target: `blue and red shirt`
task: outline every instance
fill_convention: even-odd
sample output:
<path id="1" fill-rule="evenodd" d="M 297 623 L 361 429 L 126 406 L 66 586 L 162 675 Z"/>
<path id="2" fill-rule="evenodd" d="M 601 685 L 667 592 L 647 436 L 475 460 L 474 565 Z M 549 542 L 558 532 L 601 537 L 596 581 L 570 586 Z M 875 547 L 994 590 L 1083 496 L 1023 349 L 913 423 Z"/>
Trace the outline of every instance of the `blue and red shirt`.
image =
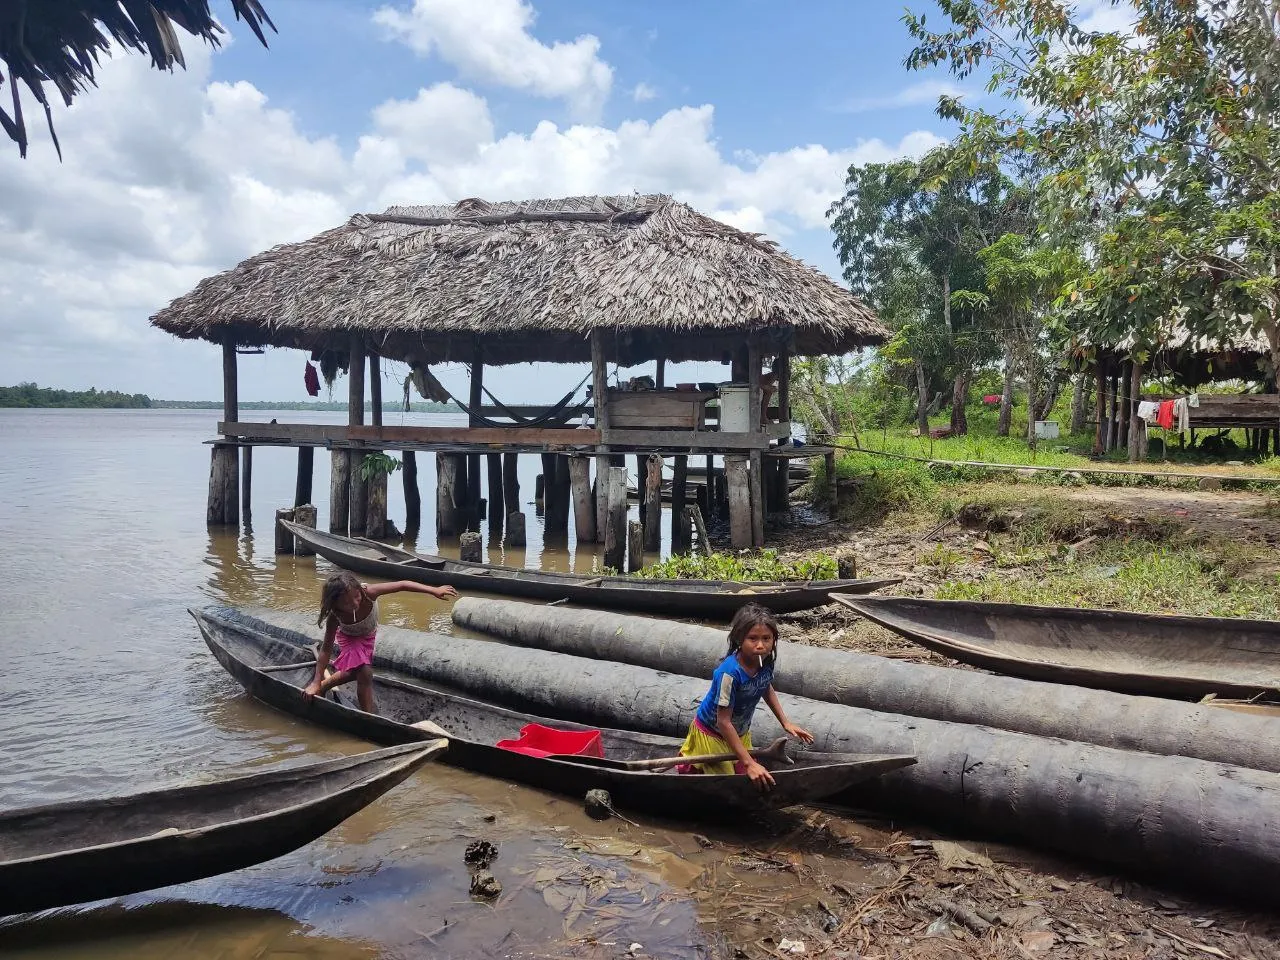
<path id="1" fill-rule="evenodd" d="M 698 708 L 695 720 L 710 732 L 716 733 L 718 708 L 725 707 L 731 709 L 732 725 L 740 737 L 749 730 L 753 714 L 760 700 L 770 687 L 774 674 L 773 664 L 768 662 L 752 677 L 733 653 L 728 655 L 714 671 L 710 689 Z"/>

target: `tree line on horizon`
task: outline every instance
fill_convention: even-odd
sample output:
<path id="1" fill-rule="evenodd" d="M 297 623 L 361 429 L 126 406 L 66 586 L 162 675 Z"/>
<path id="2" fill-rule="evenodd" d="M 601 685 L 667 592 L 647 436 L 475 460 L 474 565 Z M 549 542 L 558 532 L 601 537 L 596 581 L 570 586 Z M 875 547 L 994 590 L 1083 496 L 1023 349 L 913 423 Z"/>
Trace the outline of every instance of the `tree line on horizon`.
<path id="1" fill-rule="evenodd" d="M 180 400 L 156 400 L 143 393 L 129 394 L 113 390 L 99 391 L 94 387 L 81 391 L 42 387 L 32 381 L 12 386 L 0 386 L 0 408 L 100 408 L 123 409 L 197 409 L 222 410 L 223 404 L 221 400 L 184 401 Z M 346 411 L 346 402 L 318 401 L 314 402 L 294 401 L 246 401 L 238 403 L 240 408 L 255 410 L 299 410 Z M 453 409 L 450 405 L 431 402 L 415 402 L 409 405 L 412 412 L 447 412 Z M 383 402 L 383 412 L 403 411 L 403 404 L 399 402 Z"/>

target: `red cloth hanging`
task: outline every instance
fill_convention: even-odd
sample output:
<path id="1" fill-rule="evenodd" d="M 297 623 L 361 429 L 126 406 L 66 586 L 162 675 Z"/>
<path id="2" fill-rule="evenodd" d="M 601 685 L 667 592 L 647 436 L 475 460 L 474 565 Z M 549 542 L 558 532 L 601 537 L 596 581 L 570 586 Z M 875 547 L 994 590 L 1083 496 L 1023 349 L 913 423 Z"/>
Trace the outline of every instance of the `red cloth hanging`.
<path id="1" fill-rule="evenodd" d="M 1000 403 L 1002 399 L 1001 395 L 984 395 L 982 398 L 983 405 L 992 406 Z"/>
<path id="2" fill-rule="evenodd" d="M 1174 423 L 1174 411 L 1175 401 L 1171 400 L 1166 400 L 1161 402 L 1157 414 L 1157 425 L 1166 430 L 1171 429 Z"/>
<path id="3" fill-rule="evenodd" d="M 319 376 L 315 367 L 309 362 L 307 362 L 304 374 L 304 381 L 308 394 L 313 397 L 318 396 L 320 388 Z"/>

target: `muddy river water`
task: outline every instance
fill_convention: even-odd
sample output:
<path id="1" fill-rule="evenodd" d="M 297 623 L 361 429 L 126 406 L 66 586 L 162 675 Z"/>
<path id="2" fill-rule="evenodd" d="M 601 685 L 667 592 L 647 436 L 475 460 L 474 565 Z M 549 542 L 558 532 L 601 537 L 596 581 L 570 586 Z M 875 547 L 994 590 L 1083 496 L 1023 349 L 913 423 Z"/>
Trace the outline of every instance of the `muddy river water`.
<path id="1" fill-rule="evenodd" d="M 247 698 L 205 650 L 186 608 L 214 601 L 312 611 L 327 562 L 273 556 L 271 516 L 292 500 L 295 460 L 292 450 L 259 450 L 255 458 L 253 503 L 258 534 L 210 534 L 204 523 L 209 447 L 217 413 L 203 411 L 0 411 L 0 621 L 1 808 L 190 782 L 360 751 L 368 744 L 293 720 Z M 722 842 L 711 853 L 685 825 L 647 819 L 595 823 L 584 816 L 579 798 L 558 797 L 436 765 L 427 768 L 323 838 L 285 857 L 240 872 L 104 903 L 0 922 L 0 954 L 9 957 L 169 958 L 579 956 L 719 956 L 725 900 L 712 889 L 737 889 L 744 900 L 795 890 L 794 862 L 725 858 Z M 501 852 L 491 868 L 505 890 L 495 904 L 471 900 L 462 849 L 475 838 L 491 839 Z M 397 625 L 450 632 L 448 604 L 417 596 L 384 599 L 383 618 Z M 595 550 L 543 551 L 532 505 L 528 505 L 530 547 L 503 562 L 589 570 Z M 781 814 L 764 823 L 696 827 L 733 845 L 767 844 L 795 827 L 795 815 Z M 538 458 L 524 457 L 523 499 L 531 499 Z M 327 492 L 328 462 L 323 450 L 316 459 L 316 492 Z M 429 458 L 422 458 L 423 503 L 435 500 Z M 390 514 L 403 520 L 398 478 L 392 478 Z M 419 548 L 436 550 L 429 511 Z M 262 418 L 309 419 L 305 413 L 254 413 Z"/>

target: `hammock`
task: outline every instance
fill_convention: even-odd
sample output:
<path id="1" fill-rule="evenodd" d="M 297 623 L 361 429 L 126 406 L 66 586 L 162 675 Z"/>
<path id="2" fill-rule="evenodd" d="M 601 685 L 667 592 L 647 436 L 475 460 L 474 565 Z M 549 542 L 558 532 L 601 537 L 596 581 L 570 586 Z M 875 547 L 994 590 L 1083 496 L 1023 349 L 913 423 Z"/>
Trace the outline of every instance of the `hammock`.
<path id="1" fill-rule="evenodd" d="M 523 417 L 517 414 L 499 400 L 486 388 L 482 387 L 483 391 L 503 413 L 514 421 L 514 426 L 527 427 L 554 426 L 562 426 L 591 404 L 591 400 L 585 400 L 573 407 L 568 406 L 577 392 L 592 375 L 589 371 L 585 377 L 559 401 L 540 415 L 533 417 Z M 473 409 L 450 394 L 450 400 L 471 418 L 487 427 L 503 428 L 513 426 L 484 416 L 478 409 Z"/>

